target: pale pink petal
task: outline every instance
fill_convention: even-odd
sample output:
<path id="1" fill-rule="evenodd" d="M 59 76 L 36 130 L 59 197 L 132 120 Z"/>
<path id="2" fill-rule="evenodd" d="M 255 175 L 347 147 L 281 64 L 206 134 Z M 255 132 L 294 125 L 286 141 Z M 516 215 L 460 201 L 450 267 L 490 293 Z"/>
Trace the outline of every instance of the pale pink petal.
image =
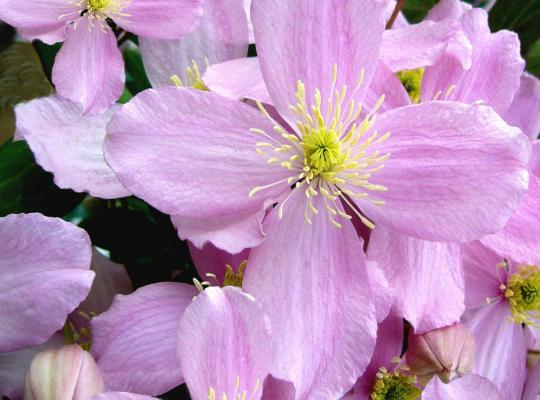
<path id="1" fill-rule="evenodd" d="M 24 1 L 16 0 L 0 0 L 0 19 L 17 28 L 22 35 L 28 39 L 39 39 L 50 44 L 64 40 L 68 22 L 78 17 L 78 13 L 79 7 L 64 0 L 28 0 Z M 67 16 L 64 19 L 59 17 L 63 15 Z"/>
<path id="2" fill-rule="evenodd" d="M 249 35 L 243 0 L 206 0 L 201 3 L 205 12 L 201 22 L 194 31 L 182 39 L 170 40 L 153 39 L 142 37 L 139 42 L 145 69 L 150 81 L 154 87 L 171 84 L 171 76 L 176 74 L 186 83 L 185 69 L 192 66 L 194 60 L 202 74 L 206 70 L 206 63 L 212 64 L 245 56 L 247 55 Z"/>
<path id="3" fill-rule="evenodd" d="M 88 115 L 99 114 L 106 111 L 121 95 L 124 89 L 125 76 L 123 59 L 117 45 L 116 37 L 109 28 L 100 28 L 96 23 L 92 26 L 87 18 L 82 18 L 75 24 L 70 26 L 66 40 L 56 58 L 52 74 L 52 79 L 58 94 L 74 102 L 80 103 L 83 107 L 83 114 Z"/>
<path id="4" fill-rule="evenodd" d="M 393 72 L 383 63 L 379 62 L 376 70 L 370 85 L 364 96 L 363 103 L 368 111 L 371 111 L 379 99 L 384 95 L 384 101 L 380 107 L 379 112 L 387 111 L 396 108 L 411 104 L 410 98 L 405 88 Z"/>
<path id="5" fill-rule="evenodd" d="M 402 70 L 414 69 L 433 65 L 445 54 L 455 58 L 465 69 L 470 68 L 472 47 L 469 41 L 462 31 L 459 22 L 450 20 L 445 20 L 438 23 L 427 21 L 401 28 L 388 30 L 384 32 L 380 56 L 381 60 L 394 72 Z"/>
<path id="6" fill-rule="evenodd" d="M 64 343 L 64 337 L 60 332 L 51 337 L 48 341 L 40 345 L 30 347 L 17 351 L 4 353 L 0 353 L 0 396 L 6 396 L 12 400 L 17 400 L 22 398 L 24 387 L 24 379 L 27 371 L 32 361 L 36 354 L 47 349 L 51 349 L 60 348 Z"/>
<path id="7" fill-rule="evenodd" d="M 24 393 L 24 400 L 86 400 L 104 389 L 103 380 L 99 370 L 92 356 L 77 345 L 68 345 L 55 350 L 51 349 L 41 352 L 34 358 L 26 375 Z"/>
<path id="8" fill-rule="evenodd" d="M 531 154 L 531 158 L 529 162 L 529 164 L 531 168 L 531 173 L 538 177 L 540 177 L 540 140 L 537 140 L 533 142 Z"/>
<path id="9" fill-rule="evenodd" d="M 183 37 L 194 30 L 200 23 L 203 12 L 201 5 L 202 0 L 131 0 L 128 5 L 122 12 L 125 16 L 114 18 L 114 22 L 124 29 L 137 35 L 153 38 L 168 39 L 175 39 Z"/>
<path id="10" fill-rule="evenodd" d="M 414 328 L 416 334 L 421 334 L 430 330 L 446 326 L 458 321 L 465 309 L 464 300 L 464 281 L 459 249 L 459 245 L 455 244 L 430 242 L 398 234 L 379 226 L 375 228 L 371 236 L 368 248 L 368 259 L 375 261 L 382 270 L 389 282 L 390 287 L 395 288 L 393 313 L 408 320 Z"/>
<path id="11" fill-rule="evenodd" d="M 273 357 L 270 332 L 270 323 L 260 304 L 252 297 L 242 292 L 239 288 L 229 287 L 222 288 L 212 287 L 201 292 L 186 310 L 180 324 L 178 339 L 178 351 L 183 368 L 183 373 L 192 398 L 196 400 L 209 399 L 209 390 L 214 389 L 217 399 L 225 398 L 232 399 L 236 397 L 235 393 L 247 392 L 247 397 L 252 395 L 251 399 L 256 400 L 261 399 L 262 385 L 270 369 Z"/>
<path id="12" fill-rule="evenodd" d="M 133 290 L 131 281 L 124 266 L 113 262 L 94 248 L 92 254 L 91 270 L 95 272 L 95 277 L 90 292 L 86 298 L 69 317 L 70 321 L 74 323 L 78 328 L 89 326 L 88 316 L 97 315 L 108 310 L 116 294 L 130 294 Z"/>
<path id="13" fill-rule="evenodd" d="M 275 344 L 276 364 L 272 372 L 275 377 L 293 382 L 299 399 L 339 398 L 349 390 L 368 364 L 375 344 L 376 317 L 361 243 L 351 223 L 345 223 L 341 229 L 334 227 L 324 214 L 315 216 L 311 225 L 306 222 L 304 216 L 306 200 L 302 190 L 297 190 L 291 195 L 283 212 L 283 219 L 279 219 L 275 208 L 266 219 L 264 227 L 268 235 L 265 241 L 251 251 L 242 287 L 263 303 L 273 325 L 273 340 Z M 320 195 L 313 199 L 313 206 L 321 210 L 325 209 Z"/>
<path id="14" fill-rule="evenodd" d="M 375 376 L 381 367 L 392 369 L 393 365 L 392 360 L 396 357 L 400 357 L 402 350 L 403 344 L 404 326 L 402 318 L 390 315 L 378 325 L 376 346 L 370 363 L 363 374 L 354 385 L 353 394 L 350 399 L 363 400 L 368 400 L 376 377 Z"/>
<path id="15" fill-rule="evenodd" d="M 203 280 L 207 280 L 214 285 L 216 284 L 221 285 L 223 284 L 227 265 L 230 265 L 235 272 L 239 265 L 248 259 L 249 250 L 244 250 L 236 254 L 231 254 L 225 251 L 219 249 L 209 243 L 205 245 L 200 249 L 198 248 L 190 242 L 188 242 L 188 246 L 191 257 L 195 267 L 200 276 Z M 208 277 L 207 274 L 211 274 L 215 275 L 215 279 Z"/>
<path id="16" fill-rule="evenodd" d="M 370 261 L 368 260 L 366 264 L 367 266 L 367 271 L 371 288 L 373 295 L 373 302 L 375 307 L 377 318 L 376 316 L 377 322 L 383 321 L 388 315 L 394 303 L 395 291 L 393 287 L 391 287 L 389 282 L 385 275 L 384 271 L 378 266 L 376 262 Z"/>
<path id="17" fill-rule="evenodd" d="M 108 393 L 103 393 L 92 397 L 91 400 L 149 400 L 154 399 L 158 400 L 157 398 L 143 395 L 125 392 L 106 392 Z"/>
<path id="18" fill-rule="evenodd" d="M 260 225 L 254 222 L 260 215 L 266 200 L 278 197 L 280 193 L 289 189 L 286 180 L 290 175 L 290 171 L 270 165 L 255 151 L 257 142 L 267 140 L 263 135 L 251 132 L 250 128 L 261 128 L 271 134 L 273 126 L 257 109 L 213 93 L 170 87 L 165 87 L 142 92 L 114 116 L 108 128 L 109 133 L 105 142 L 105 157 L 122 182 L 133 193 L 164 212 L 175 216 L 175 222 L 183 223 L 181 216 L 185 218 L 190 229 L 179 229 L 181 236 L 191 240 L 200 247 L 209 239 L 217 246 L 233 254 L 262 240 Z M 211 235 L 230 227 L 236 232 L 240 226 L 250 227 L 250 231 L 238 239 L 233 236 L 224 239 L 222 235 L 220 244 Z M 283 182 L 263 191 L 250 199 L 249 194 L 255 187 L 279 181 Z M 242 240 L 248 237 L 248 244 Z"/>
<path id="19" fill-rule="evenodd" d="M 228 61 L 210 66 L 207 70 L 203 77 L 203 81 L 210 90 L 224 96 L 239 100 L 246 98 L 263 102 L 261 103 L 271 104 L 272 102 L 262 75 L 259 62 L 257 57 L 249 57 Z"/>
<path id="20" fill-rule="evenodd" d="M 526 383 L 524 389 L 523 396 L 522 400 L 538 400 L 538 396 L 540 396 L 540 362 L 537 362 L 528 375 Z"/>
<path id="21" fill-rule="evenodd" d="M 480 400 L 503 400 L 503 398 L 495 385 L 489 380 L 478 375 L 471 374 L 454 380 L 447 384 L 443 383 L 440 379 L 436 378 L 431 379 L 431 380 L 422 392 L 421 400 Z"/>
<path id="22" fill-rule="evenodd" d="M 101 115 L 90 117 L 81 117 L 82 108 L 77 104 L 55 96 L 35 100 L 16 106 L 17 126 L 17 136 L 27 141 L 35 156 L 38 163 L 47 171 L 53 173 L 56 185 L 62 188 L 70 189 L 80 192 L 88 192 L 94 196 L 104 198 L 115 198 L 127 196 L 129 192 L 121 184 L 112 170 L 105 162 L 102 149 L 107 125 L 117 108 L 113 107 Z"/>
<path id="23" fill-rule="evenodd" d="M 283 400 L 292 400 L 296 399 L 296 391 L 294 386 L 291 382 L 282 380 L 275 378 L 271 375 L 268 375 L 264 382 L 263 391 L 262 395 L 261 400 L 274 400 L 278 399 Z"/>
<path id="24" fill-rule="evenodd" d="M 487 304 L 487 298 L 493 299 L 501 295 L 499 287 L 501 283 L 501 279 L 497 265 L 503 261 L 503 258 L 491 250 L 482 245 L 480 241 L 475 241 L 460 246 L 465 277 L 465 282 L 466 296 L 465 300 L 467 309 L 473 309 Z"/>
<path id="25" fill-rule="evenodd" d="M 459 20 L 463 15 L 465 13 L 471 9 L 470 5 L 460 0 L 440 0 L 429 12 L 425 19 L 433 21 L 440 21 L 446 19 Z"/>
<path id="26" fill-rule="evenodd" d="M 404 27 L 410 25 L 409 23 L 403 14 L 404 13 L 400 11 L 397 17 L 392 26 L 392 30 L 393 29 Z M 391 0 L 387 2 L 386 15 L 387 24 L 394 11 L 397 4 L 397 0 Z"/>
<path id="27" fill-rule="evenodd" d="M 540 80 L 531 74 L 524 73 L 521 77 L 519 90 L 514 98 L 510 107 L 503 116 L 508 123 L 518 127 L 532 140 L 536 140 L 540 132 Z"/>
<path id="28" fill-rule="evenodd" d="M 467 316 L 464 322 L 475 336 L 476 344 L 473 372 L 490 380 L 499 390 L 504 400 L 519 400 L 525 378 L 527 346 L 522 326 L 507 320 L 512 315 L 505 301 L 481 308 Z"/>
<path id="29" fill-rule="evenodd" d="M 426 68 L 422 82 L 422 100 L 427 101 L 433 99 L 440 92 L 440 98 L 471 103 L 479 101 L 493 107 L 500 115 L 507 110 L 520 86 L 520 78 L 523 72 L 524 62 L 520 55 L 520 43 L 517 34 L 507 31 L 500 31 L 490 35 L 487 23 L 487 15 L 482 9 L 474 9 L 466 14 L 462 20 L 462 26 L 473 46 L 472 67 L 466 71 L 461 69 L 451 58 L 446 57 L 431 67 Z"/>
<path id="30" fill-rule="evenodd" d="M 91 320 L 92 334 L 92 352 L 103 375 L 107 389 L 131 391 L 143 394 L 156 395 L 163 393 L 183 383 L 180 361 L 176 353 L 178 325 L 185 309 L 197 293 L 196 287 L 180 283 L 157 283 L 140 288 L 132 294 L 126 296 L 120 295 L 116 296 L 110 310 Z"/>
<path id="31" fill-rule="evenodd" d="M 258 213 L 250 210 L 227 215 L 218 216 L 210 218 L 172 216 L 171 220 L 177 231 L 180 238 L 189 240 L 199 247 L 203 246 L 207 243 L 211 243 L 217 247 L 231 253 L 235 254 L 240 252 L 244 249 L 254 247 L 260 244 L 264 239 L 264 234 L 262 230 L 261 223 L 265 214 L 264 205 Z"/>
<path id="32" fill-rule="evenodd" d="M 481 239 L 482 243 L 504 257 L 520 263 L 531 263 L 540 265 L 540 178 L 533 175 L 530 178 L 529 189 L 516 211 L 512 216 L 504 229 L 492 235 L 487 236 Z"/>
<path id="33" fill-rule="evenodd" d="M 319 89 L 322 95 L 322 109 L 325 110 L 328 97 L 332 97 L 333 66 L 337 65 L 336 88 L 347 85 L 349 90 L 343 104 L 348 104 L 349 99 L 354 98 L 358 104 L 368 86 L 377 64 L 379 50 L 385 25 L 386 1 L 376 0 L 331 0 L 322 2 L 317 0 L 291 2 L 286 0 L 254 0 L 252 7 L 252 18 L 260 63 L 263 75 L 274 104 L 280 113 L 293 126 L 296 120 L 289 109 L 290 105 L 296 104 L 295 93 L 298 79 L 305 83 L 307 104 L 314 104 L 315 89 Z M 364 83 L 360 90 L 353 94 L 362 68 L 365 73 Z"/>
<path id="34" fill-rule="evenodd" d="M 470 241 L 503 228 L 526 192 L 528 183 L 528 174 L 525 167 L 530 153 L 530 145 L 526 137 L 516 128 L 509 127 L 490 107 L 450 102 L 429 102 L 400 108 L 379 114 L 372 129 L 380 133 L 391 132 L 390 138 L 382 144 L 368 147 L 390 155 L 389 160 L 384 162 L 384 168 L 374 173 L 370 182 L 385 186 L 387 191 L 370 192 L 371 197 L 385 201 L 384 205 L 376 205 L 365 199 L 357 199 L 356 203 L 375 222 L 407 235 L 434 241 Z"/>
<path id="35" fill-rule="evenodd" d="M 0 219 L 0 281 L 0 326 L 0 352 L 12 351 L 43 343 L 64 325 L 67 316 L 88 294 L 94 275 L 89 269 L 91 257 L 90 241 L 85 231 L 60 219 L 44 217 L 40 214 L 13 214 Z"/>

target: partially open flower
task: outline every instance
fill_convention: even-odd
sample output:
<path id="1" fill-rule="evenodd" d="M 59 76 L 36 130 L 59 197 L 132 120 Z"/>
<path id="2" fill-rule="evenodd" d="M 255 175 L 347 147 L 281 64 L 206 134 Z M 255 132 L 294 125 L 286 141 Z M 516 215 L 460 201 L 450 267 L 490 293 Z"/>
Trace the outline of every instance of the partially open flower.
<path id="1" fill-rule="evenodd" d="M 30 367 L 26 377 L 24 396 L 24 400 L 88 400 L 94 395 L 101 393 L 104 388 L 102 377 L 94 360 L 90 354 L 77 345 L 68 345 L 56 350 L 47 350 L 37 354 Z"/>
<path id="2" fill-rule="evenodd" d="M 447 327 L 433 330 L 421 335 L 411 335 L 409 338 L 409 347 L 407 353 L 407 364 L 416 375 L 424 376 L 429 380 L 435 373 L 443 382 L 447 383 L 456 378 L 470 373 L 472 369 L 474 348 L 475 344 L 473 335 L 462 325 L 458 323 Z"/>

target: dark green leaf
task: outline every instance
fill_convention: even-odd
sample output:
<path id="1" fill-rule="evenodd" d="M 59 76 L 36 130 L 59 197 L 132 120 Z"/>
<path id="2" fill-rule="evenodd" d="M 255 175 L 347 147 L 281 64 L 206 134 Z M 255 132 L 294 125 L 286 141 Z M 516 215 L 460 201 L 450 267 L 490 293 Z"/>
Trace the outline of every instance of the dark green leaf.
<path id="1" fill-rule="evenodd" d="M 539 77 L 540 77 L 540 38 L 531 46 L 529 51 L 526 56 L 527 66 L 527 70 L 532 73 Z"/>
<path id="2" fill-rule="evenodd" d="M 151 87 L 151 85 L 147 77 L 139 50 L 137 48 L 129 47 L 123 50 L 126 72 L 126 86 L 133 96 L 140 92 Z"/>
<path id="3" fill-rule="evenodd" d="M 410 22 L 415 23 L 420 21 L 426 16 L 428 12 L 434 5 L 438 3 L 438 0 L 406 0 L 403 9 L 402 8 L 403 13 Z"/>
<path id="4" fill-rule="evenodd" d="M 40 166 L 35 163 L 33 155 L 25 142 L 13 142 L 9 141 L 0 147 L 0 216 L 15 213 L 40 212 L 49 216 L 63 216 L 75 208 L 82 200 L 85 195 L 66 190 L 62 190 L 54 184 L 52 175 L 44 171 Z"/>
<path id="5" fill-rule="evenodd" d="M 33 45 L 38 54 L 45 73 L 48 79 L 52 82 L 52 70 L 55 60 L 57 54 L 61 47 L 61 42 L 53 45 L 48 45 L 38 40 L 33 41 Z"/>

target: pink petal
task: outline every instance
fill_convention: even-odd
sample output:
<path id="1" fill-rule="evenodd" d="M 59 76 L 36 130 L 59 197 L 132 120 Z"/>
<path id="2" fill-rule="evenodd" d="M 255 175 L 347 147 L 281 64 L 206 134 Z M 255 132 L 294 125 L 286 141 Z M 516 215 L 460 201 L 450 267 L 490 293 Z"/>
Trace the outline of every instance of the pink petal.
<path id="1" fill-rule="evenodd" d="M 240 264 L 248 259 L 249 250 L 245 250 L 237 254 L 231 254 L 225 251 L 219 249 L 209 243 L 205 245 L 200 249 L 195 246 L 190 242 L 188 242 L 189 251 L 195 267 L 200 277 L 204 280 L 208 280 L 213 284 L 223 285 L 226 269 L 226 265 L 230 265 L 233 269 L 235 271 Z M 208 273 L 216 275 L 217 282 L 207 276 Z"/>
<path id="2" fill-rule="evenodd" d="M 261 103 L 271 104 L 272 102 L 262 75 L 259 62 L 257 57 L 250 57 L 227 61 L 219 64 L 211 65 L 203 76 L 203 81 L 210 90 L 224 96 L 239 100 L 246 98 L 263 102 Z"/>
<path id="3" fill-rule="evenodd" d="M 368 258 L 376 262 L 382 270 L 389 282 L 390 287 L 395 288 L 393 311 L 395 315 L 406 318 L 412 325 L 417 335 L 434 329 L 446 326 L 458 321 L 465 309 L 464 300 L 464 281 L 458 244 L 437 243 L 426 241 L 398 234 L 382 227 L 376 227 L 371 236 L 368 248 Z"/>
<path id="4" fill-rule="evenodd" d="M 438 23 L 427 21 L 397 29 L 385 30 L 383 37 L 380 58 L 393 72 L 429 66 L 433 65 L 445 54 L 455 58 L 465 68 L 469 68 L 471 64 L 471 57 L 472 47 L 469 41 L 462 31 L 459 22 L 450 20 L 445 20 Z"/>
<path id="5" fill-rule="evenodd" d="M 349 90 L 343 104 L 348 104 L 362 68 L 365 72 L 364 86 L 353 95 L 358 104 L 368 86 L 377 64 L 378 55 L 385 23 L 386 1 L 374 0 L 357 1 L 353 0 L 331 0 L 322 2 L 317 0 L 291 2 L 286 0 L 256 0 L 252 6 L 252 17 L 261 69 L 274 104 L 280 113 L 292 126 L 296 120 L 288 107 L 297 103 L 295 96 L 297 80 L 305 82 L 307 104 L 314 104 L 315 88 L 319 89 L 322 95 L 322 109 L 325 110 L 328 97 L 332 97 L 333 64 L 337 65 L 337 75 L 336 88 L 347 85 Z"/>
<path id="6" fill-rule="evenodd" d="M 422 400 L 477 400 L 481 399 L 492 400 L 503 400 L 503 398 L 494 384 L 489 380 L 478 375 L 472 374 L 454 380 L 445 385 L 440 379 L 436 378 L 431 379 L 431 380 L 423 391 L 422 396 Z"/>
<path id="7" fill-rule="evenodd" d="M 316 216 L 311 226 L 304 220 L 305 198 L 303 191 L 297 190 L 290 196 L 280 221 L 275 208 L 266 219 L 264 225 L 268 236 L 262 244 L 251 251 L 242 287 L 263 303 L 273 325 L 280 328 L 273 329 L 273 338 L 277 363 L 272 372 L 275 377 L 291 381 L 295 386 L 298 399 L 327 398 L 337 399 L 348 391 L 367 366 L 375 344 L 376 319 L 362 248 L 362 242 L 357 236 L 352 224 L 347 223 L 340 229 L 333 226 L 324 214 Z M 321 195 L 313 199 L 313 207 L 324 210 Z"/>
<path id="8" fill-rule="evenodd" d="M 0 396 L 6 396 L 12 400 L 22 399 L 24 386 L 24 379 L 27 371 L 32 361 L 36 354 L 47 349 L 51 349 L 60 348 L 64 343 L 64 337 L 60 332 L 51 337 L 48 341 L 40 345 L 26 348 L 18 351 L 4 353 L 0 353 Z"/>
<path id="9" fill-rule="evenodd" d="M 533 142 L 531 154 L 531 158 L 529 162 L 529 164 L 531 168 L 531 173 L 538 177 L 540 177 L 540 140 L 537 140 Z"/>
<path id="10" fill-rule="evenodd" d="M 117 295 L 110 310 L 91 320 L 93 342 L 91 348 L 104 378 L 108 390 L 126 390 L 151 395 L 161 394 L 183 383 L 180 361 L 176 353 L 177 334 L 179 321 L 185 309 L 197 293 L 195 287 L 179 283 L 157 283 L 140 288 L 132 294 L 126 296 Z"/>
<path id="11" fill-rule="evenodd" d="M 445 19 L 459 20 L 463 15 L 465 13 L 471 9 L 471 6 L 468 4 L 459 0 L 440 0 L 429 12 L 425 19 L 438 22 Z"/>
<path id="12" fill-rule="evenodd" d="M 462 26 L 473 46 L 472 67 L 466 71 L 459 69 L 453 61 L 447 57 L 425 70 L 422 82 L 422 99 L 425 101 L 433 99 L 439 91 L 443 93 L 438 97 L 469 103 L 480 101 L 492 107 L 500 114 L 504 113 L 510 105 L 520 86 L 520 78 L 523 72 L 524 62 L 520 55 L 520 44 L 518 36 L 514 32 L 505 31 L 489 34 L 489 29 L 487 23 L 487 15 L 482 9 L 474 9 L 465 15 L 462 20 Z M 455 84 L 455 88 L 447 97 L 445 93 Z"/>
<path id="13" fill-rule="evenodd" d="M 372 197 L 386 201 L 383 206 L 373 204 L 368 200 L 360 199 L 355 202 L 377 224 L 385 225 L 400 233 L 432 241 L 468 241 L 497 231 L 504 227 L 525 193 L 528 183 L 528 174 L 525 168 L 530 152 L 528 140 L 518 129 L 510 127 L 489 107 L 451 102 L 431 102 L 403 107 L 380 114 L 372 129 L 381 133 L 392 132 L 390 139 L 381 145 L 375 145 L 373 150 L 380 149 L 383 154 L 390 153 L 390 159 L 384 163 L 384 169 L 373 173 L 372 182 L 385 186 L 388 190 L 374 193 Z"/>
<path id="14" fill-rule="evenodd" d="M 503 261 L 503 258 L 491 250 L 482 245 L 480 241 L 465 244 L 460 246 L 465 277 L 466 299 L 466 305 L 467 309 L 473 309 L 487 304 L 487 298 L 493 299 L 497 297 L 501 294 L 499 288 L 501 280 L 497 266 Z"/>
<path id="15" fill-rule="evenodd" d="M 140 37 L 140 47 L 145 69 L 152 85 L 156 87 L 171 84 L 171 76 L 176 74 L 186 83 L 185 68 L 191 67 L 194 60 L 203 74 L 207 63 L 212 64 L 236 58 L 247 56 L 249 34 L 243 0 L 214 0 L 212 1 L 203 1 L 204 16 L 196 29 L 184 38 L 173 40 L 163 40 Z"/>
<path id="16" fill-rule="evenodd" d="M 68 22 L 78 16 L 79 7 L 64 0 L 29 0 L 25 1 L 15 0 L 2 0 L 0 3 L 0 19 L 17 28 L 22 35 L 28 39 L 39 39 L 49 44 L 53 44 L 64 40 Z M 66 14 L 66 18 L 59 17 Z"/>
<path id="17" fill-rule="evenodd" d="M 523 327 L 507 320 L 511 315 L 507 302 L 502 302 L 481 308 L 468 316 L 464 322 L 475 336 L 476 346 L 473 372 L 490 380 L 499 390 L 504 400 L 519 400 L 525 378 L 526 355 L 527 349 Z"/>
<path id="18" fill-rule="evenodd" d="M 537 400 L 540 393 L 540 362 L 537 362 L 528 375 L 526 383 L 524 389 L 522 400 Z"/>
<path id="19" fill-rule="evenodd" d="M 373 356 L 366 370 L 358 380 L 354 386 L 352 399 L 368 399 L 374 384 L 375 379 L 375 375 L 382 366 L 391 370 L 393 366 L 392 360 L 396 357 L 400 357 L 402 351 L 404 330 L 404 326 L 402 318 L 392 316 L 388 316 L 384 321 L 379 324 L 377 334 L 377 340 Z"/>
<path id="20" fill-rule="evenodd" d="M 280 193 L 289 189 L 285 180 L 290 175 L 288 170 L 267 164 L 263 158 L 256 153 L 256 143 L 266 139 L 261 134 L 253 133 L 248 129 L 256 127 L 271 133 L 274 129 L 267 119 L 257 110 L 244 104 L 212 93 L 171 87 L 145 91 L 123 107 L 111 121 L 105 143 L 105 153 L 106 159 L 126 187 L 136 195 L 164 212 L 175 216 L 175 222 L 185 222 L 179 217 L 184 217 L 189 229 L 179 229 L 181 236 L 191 240 L 200 248 L 206 240 L 212 240 L 216 246 L 235 254 L 246 247 L 260 243 L 262 236 L 260 225 L 256 223 L 267 200 L 278 197 Z M 230 236 L 217 242 L 211 234 L 231 228 L 236 232 L 240 226 L 251 229 L 239 239 Z M 250 191 L 257 186 L 279 181 L 283 183 L 262 191 L 261 195 L 249 198 Z M 211 230 L 207 238 L 203 232 Z M 242 240 L 248 237 L 247 243 Z"/>
<path id="21" fill-rule="evenodd" d="M 390 286 L 389 282 L 385 276 L 384 271 L 378 266 L 376 262 L 371 261 L 367 261 L 367 271 L 373 295 L 373 302 L 376 310 L 377 322 L 383 321 L 388 315 L 394 302 L 395 292 L 394 288 Z"/>
<path id="22" fill-rule="evenodd" d="M 178 351 L 183 368 L 183 373 L 192 398 L 198 400 L 209 398 L 209 390 L 214 388 L 217 399 L 225 398 L 232 399 L 245 390 L 253 400 L 261 399 L 261 388 L 271 365 L 273 356 L 270 338 L 270 328 L 269 321 L 260 304 L 237 288 L 229 287 L 222 288 L 212 287 L 200 293 L 186 310 L 180 324 L 178 339 Z"/>
<path id="23" fill-rule="evenodd" d="M 263 390 L 263 394 L 260 400 L 273 400 L 277 399 L 284 400 L 292 400 L 296 399 L 296 391 L 294 386 L 291 382 L 278 379 L 274 378 L 272 375 L 268 375 L 264 382 Z"/>
<path id="24" fill-rule="evenodd" d="M 127 16 L 113 19 L 116 23 L 124 29 L 137 35 L 153 38 L 166 39 L 174 39 L 181 38 L 195 29 L 200 22 L 203 11 L 201 6 L 202 0 L 131 0 L 123 11 Z"/>
<path id="25" fill-rule="evenodd" d="M 504 257 L 520 263 L 532 263 L 540 266 L 540 179 L 533 175 L 530 178 L 529 189 L 516 211 L 512 216 L 504 229 L 492 235 L 487 236 L 481 239 L 482 243 Z"/>
<path id="26" fill-rule="evenodd" d="M 531 74 L 524 73 L 521 77 L 519 90 L 514 98 L 510 107 L 503 116 L 508 123 L 518 127 L 532 140 L 536 140 L 540 132 L 540 80 Z"/>
<path id="27" fill-rule="evenodd" d="M 123 187 L 112 170 L 105 162 L 102 148 L 106 132 L 105 128 L 117 108 L 113 107 L 101 115 L 92 117 L 81 117 L 82 106 L 58 97 L 52 96 L 35 100 L 16 106 L 17 126 L 17 135 L 27 141 L 35 156 L 38 163 L 46 170 L 53 173 L 55 177 L 55 183 L 62 188 L 67 188 L 80 192 L 88 192 L 94 196 L 104 198 L 115 198 L 127 196 L 129 192 Z"/>
<path id="28" fill-rule="evenodd" d="M 92 254 L 91 270 L 95 272 L 95 277 L 90 292 L 86 298 L 69 317 L 70 321 L 74 323 L 79 329 L 82 327 L 89 327 L 89 321 L 87 316 L 94 315 L 98 315 L 108 310 L 116 294 L 130 294 L 133 290 L 131 281 L 124 266 L 113 262 L 99 252 L 94 248 Z"/>
<path id="29" fill-rule="evenodd" d="M 13 214 L 0 219 L 0 277 L 0 305 L 0 324 L 2 328 L 0 332 L 0 352 L 19 350 L 26 347 L 43 343 L 64 325 L 67 316 L 88 294 L 94 276 L 94 272 L 88 271 L 91 257 L 90 241 L 86 232 L 74 225 L 55 218 L 44 217 L 40 214 Z"/>
<path id="30" fill-rule="evenodd" d="M 39 353 L 33 360 L 26 375 L 24 394 L 24 400 L 86 400 L 103 390 L 103 380 L 99 370 L 92 356 L 77 345 L 68 345 L 56 350 L 49 349 Z"/>
<path id="31" fill-rule="evenodd" d="M 106 392 L 108 393 L 103 393 L 92 397 L 91 400 L 147 400 L 156 399 L 158 398 L 148 396 L 131 393 L 125 392 Z"/>
<path id="32" fill-rule="evenodd" d="M 124 87 L 125 74 L 123 60 L 117 45 L 116 38 L 110 28 L 102 28 L 97 25 L 91 26 L 87 18 L 81 18 L 78 22 L 70 27 L 66 40 L 57 56 L 53 69 L 53 74 L 52 78 L 58 94 L 74 102 L 80 103 L 83 107 L 83 115 L 93 115 L 105 112 L 122 94 Z"/>
<path id="33" fill-rule="evenodd" d="M 393 72 L 383 63 L 379 62 L 372 80 L 363 100 L 363 104 L 365 105 L 367 110 L 372 110 L 374 106 L 382 95 L 384 95 L 384 101 L 378 110 L 382 112 L 410 104 L 410 97 L 402 84 Z"/>

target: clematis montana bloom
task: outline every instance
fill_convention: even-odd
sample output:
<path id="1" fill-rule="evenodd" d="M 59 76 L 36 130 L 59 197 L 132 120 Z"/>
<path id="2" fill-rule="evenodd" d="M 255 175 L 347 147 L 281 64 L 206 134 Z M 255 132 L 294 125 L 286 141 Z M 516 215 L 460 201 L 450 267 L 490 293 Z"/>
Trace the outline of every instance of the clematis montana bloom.
<path id="1" fill-rule="evenodd" d="M 31 0 L 24 1 L 14 0 L 0 0 L 0 18 L 18 29 L 23 36 L 29 39 L 40 39 L 47 43 L 64 42 L 53 67 L 53 81 L 57 91 L 61 96 L 82 104 L 84 114 L 94 114 L 103 112 L 119 98 L 124 88 L 124 66 L 114 33 L 109 24 L 109 20 L 127 31 L 143 36 L 167 39 L 179 38 L 190 32 L 197 26 L 202 10 L 200 6 L 201 0 Z"/>

